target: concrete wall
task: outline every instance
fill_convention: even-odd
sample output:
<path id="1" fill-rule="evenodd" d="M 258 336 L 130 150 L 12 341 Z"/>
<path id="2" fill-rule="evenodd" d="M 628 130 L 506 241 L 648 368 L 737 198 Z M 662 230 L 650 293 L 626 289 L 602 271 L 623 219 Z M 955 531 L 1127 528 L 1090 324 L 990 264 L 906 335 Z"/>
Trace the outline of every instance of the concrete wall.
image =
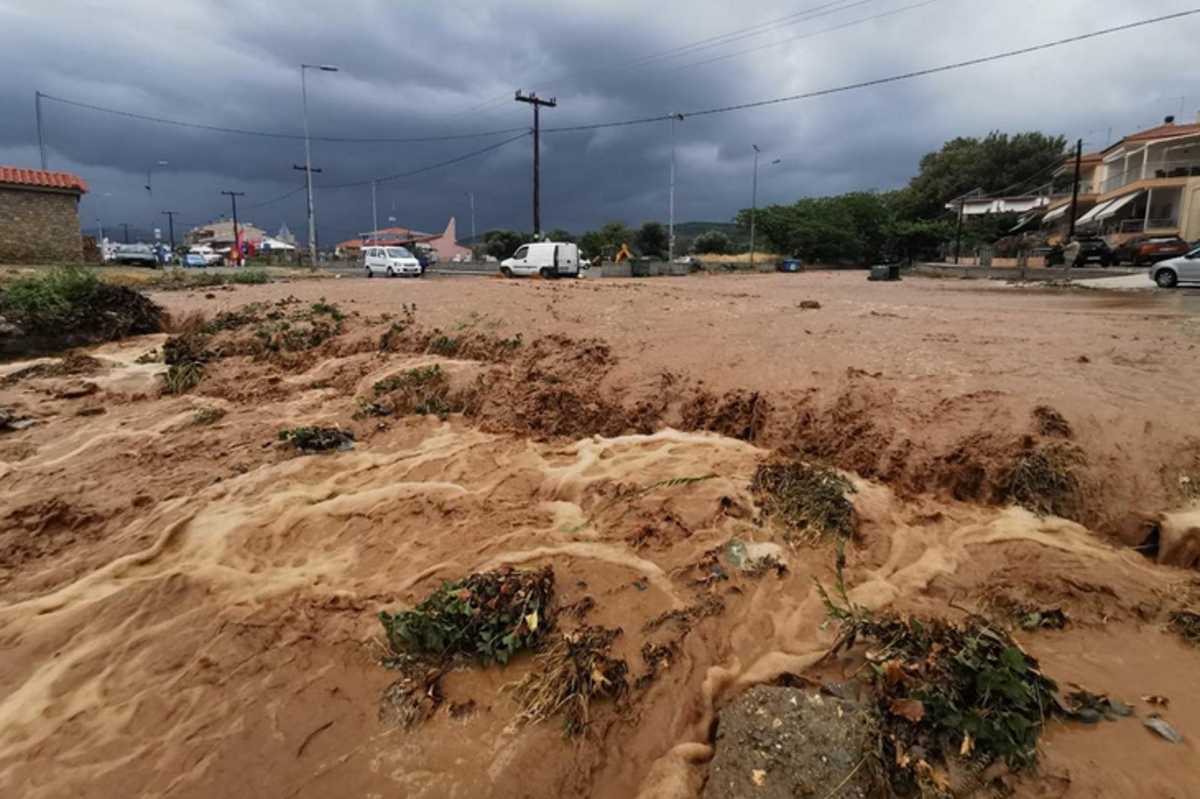
<path id="1" fill-rule="evenodd" d="M 78 212 L 78 196 L 73 193 L 6 187 L 0 187 L 0 263 L 82 262 L 82 240 Z"/>

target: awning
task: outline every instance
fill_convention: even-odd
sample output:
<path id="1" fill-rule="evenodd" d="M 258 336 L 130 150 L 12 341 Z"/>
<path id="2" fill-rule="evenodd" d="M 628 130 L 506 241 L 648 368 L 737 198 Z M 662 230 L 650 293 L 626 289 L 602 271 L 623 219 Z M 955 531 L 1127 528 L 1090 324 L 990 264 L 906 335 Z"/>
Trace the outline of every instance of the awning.
<path id="1" fill-rule="evenodd" d="M 1041 215 L 1040 212 L 1034 212 L 1025 215 L 1007 232 L 1010 234 L 1015 234 L 1030 226 L 1035 222 L 1039 221 Z"/>
<path id="2" fill-rule="evenodd" d="M 1110 202 L 1096 218 L 1098 221 L 1106 219 L 1114 215 L 1142 195 L 1144 191 L 1138 191 Z"/>
<path id="3" fill-rule="evenodd" d="M 1097 205 L 1077 220 L 1076 221 L 1076 226 L 1082 226 L 1097 221 L 1097 217 L 1114 202 L 1110 200 Z"/>
<path id="4" fill-rule="evenodd" d="M 1070 203 L 1063 205 L 1048 212 L 1042 219 L 1042 223 L 1052 222 L 1064 216 L 1070 208 Z"/>

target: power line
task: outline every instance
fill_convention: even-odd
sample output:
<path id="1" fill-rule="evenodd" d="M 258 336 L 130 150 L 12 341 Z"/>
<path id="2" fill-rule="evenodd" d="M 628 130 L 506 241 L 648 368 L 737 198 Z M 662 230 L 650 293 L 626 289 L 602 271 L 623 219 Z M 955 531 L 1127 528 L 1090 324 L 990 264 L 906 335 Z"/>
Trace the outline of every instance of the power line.
<path id="1" fill-rule="evenodd" d="M 411 171 L 351 182 L 319 186 L 315 188 L 326 190 L 370 185 L 373 182 L 380 183 L 410 177 L 463 161 L 493 151 L 531 135 L 531 131 L 526 128 L 521 134 L 486 147 L 450 159 L 425 166 Z"/>
<path id="2" fill-rule="evenodd" d="M 128 111 L 104 107 L 39 93 L 42 99 L 99 112 L 155 123 L 222 133 L 291 140 L 304 140 L 303 134 L 293 134 L 226 127 L 176 120 Z M 525 129 L 519 126 L 505 129 L 470 133 L 415 137 L 335 137 L 311 136 L 310 140 L 344 143 L 408 143 L 435 142 L 488 137 L 516 132 Z"/>
<path id="3" fill-rule="evenodd" d="M 940 66 L 923 69 L 886 77 L 771 99 L 682 113 L 686 117 L 714 115 L 809 99 L 899 82 L 998 61 L 1109 35 L 1163 22 L 1200 14 L 1200 8 L 1183 11 L 1017 49 Z M 661 114 L 654 116 L 618 121 L 557 127 L 543 129 L 544 133 L 574 132 L 645 124 L 670 120 L 674 114 Z"/>
<path id="4" fill-rule="evenodd" d="M 257 203 L 247 205 L 245 209 L 250 210 L 272 204 L 289 198 L 297 194 L 306 190 L 306 184 L 301 186 L 275 198 Z"/>

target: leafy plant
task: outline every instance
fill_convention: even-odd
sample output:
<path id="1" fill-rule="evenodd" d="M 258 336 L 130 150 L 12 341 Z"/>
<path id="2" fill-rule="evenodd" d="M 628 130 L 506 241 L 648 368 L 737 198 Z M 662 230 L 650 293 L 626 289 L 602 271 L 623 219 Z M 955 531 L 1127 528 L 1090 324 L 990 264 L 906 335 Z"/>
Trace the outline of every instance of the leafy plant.
<path id="1" fill-rule="evenodd" d="M 461 345 L 461 339 L 440 334 L 431 338 L 426 348 L 429 353 L 440 355 L 448 357 L 452 357 L 457 354 Z"/>
<path id="2" fill-rule="evenodd" d="M 265 284 L 271 282 L 268 273 L 263 269 L 247 268 L 249 269 L 240 269 L 228 275 L 229 282 L 237 284 Z"/>
<path id="3" fill-rule="evenodd" d="M 1200 613 L 1187 610 L 1177 610 L 1170 613 L 1170 628 L 1190 643 L 1200 645 Z"/>
<path id="4" fill-rule="evenodd" d="M 393 613 L 381 612 L 380 619 L 392 651 L 399 655 L 417 655 L 443 660 L 459 656 L 490 662 L 506 663 L 514 654 L 537 645 L 552 627 L 553 571 L 549 566 L 530 572 L 508 568 L 469 575 L 461 580 L 445 583 L 414 608 Z"/>
<path id="5" fill-rule="evenodd" d="M 95 340 L 111 340 L 129 335 L 159 332 L 163 327 L 166 315 L 159 306 L 132 288 L 104 283 L 88 268 L 72 266 L 55 268 L 35 275 L 14 280 L 0 292 L 0 314 L 28 332 L 57 337 L 73 335 Z"/>
<path id="6" fill-rule="evenodd" d="M 298 449 L 304 451 L 327 451 L 337 449 L 347 449 L 354 443 L 354 436 L 352 432 L 334 427 L 304 426 L 280 430 L 278 436 L 279 440 L 291 443 Z"/>
<path id="7" fill-rule="evenodd" d="M 163 391 L 168 394 L 175 395 L 184 394 L 199 384 L 204 374 L 204 364 L 194 361 L 187 361 L 170 365 L 167 371 L 163 376 Z"/>

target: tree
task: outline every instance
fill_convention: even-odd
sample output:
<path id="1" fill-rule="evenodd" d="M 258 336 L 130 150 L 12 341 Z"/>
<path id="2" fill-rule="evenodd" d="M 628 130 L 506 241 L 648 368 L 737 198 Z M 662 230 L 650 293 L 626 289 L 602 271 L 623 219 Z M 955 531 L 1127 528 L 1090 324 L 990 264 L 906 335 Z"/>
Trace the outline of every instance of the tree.
<path id="1" fill-rule="evenodd" d="M 669 238 L 668 231 L 661 223 L 654 221 L 648 221 L 642 225 L 635 238 L 635 246 L 643 256 L 660 259 L 666 258 L 669 247 Z"/>
<path id="2" fill-rule="evenodd" d="M 1064 161 L 1066 142 L 1063 136 L 1048 136 L 1039 132 L 1028 132 L 1011 135 L 996 131 L 981 139 L 960 137 L 946 142 L 939 151 L 925 155 L 920 162 L 920 172 L 910 181 L 909 189 L 914 217 L 932 218 L 945 212 L 946 203 L 974 189 L 980 189 L 989 194 L 1017 188 L 1030 188 L 1029 180 L 1050 181 L 1049 169 Z"/>
<path id="3" fill-rule="evenodd" d="M 565 229 L 557 228 L 548 232 L 546 235 L 550 241 L 572 243 L 576 241 L 575 236 Z"/>
<path id="4" fill-rule="evenodd" d="M 529 237 L 525 234 L 510 230 L 492 230 L 486 232 L 483 236 L 485 250 L 487 254 L 500 260 L 511 257 L 518 247 L 527 242 Z"/>
<path id="5" fill-rule="evenodd" d="M 610 222 L 597 231 L 590 231 L 582 235 L 579 240 L 580 247 L 587 257 L 613 257 L 623 244 L 632 243 L 635 235 L 622 222 Z"/>
<path id="6" fill-rule="evenodd" d="M 692 246 L 694 252 L 700 254 L 729 254 L 733 248 L 730 238 L 722 232 L 714 230 L 709 230 L 697 236 Z"/>

